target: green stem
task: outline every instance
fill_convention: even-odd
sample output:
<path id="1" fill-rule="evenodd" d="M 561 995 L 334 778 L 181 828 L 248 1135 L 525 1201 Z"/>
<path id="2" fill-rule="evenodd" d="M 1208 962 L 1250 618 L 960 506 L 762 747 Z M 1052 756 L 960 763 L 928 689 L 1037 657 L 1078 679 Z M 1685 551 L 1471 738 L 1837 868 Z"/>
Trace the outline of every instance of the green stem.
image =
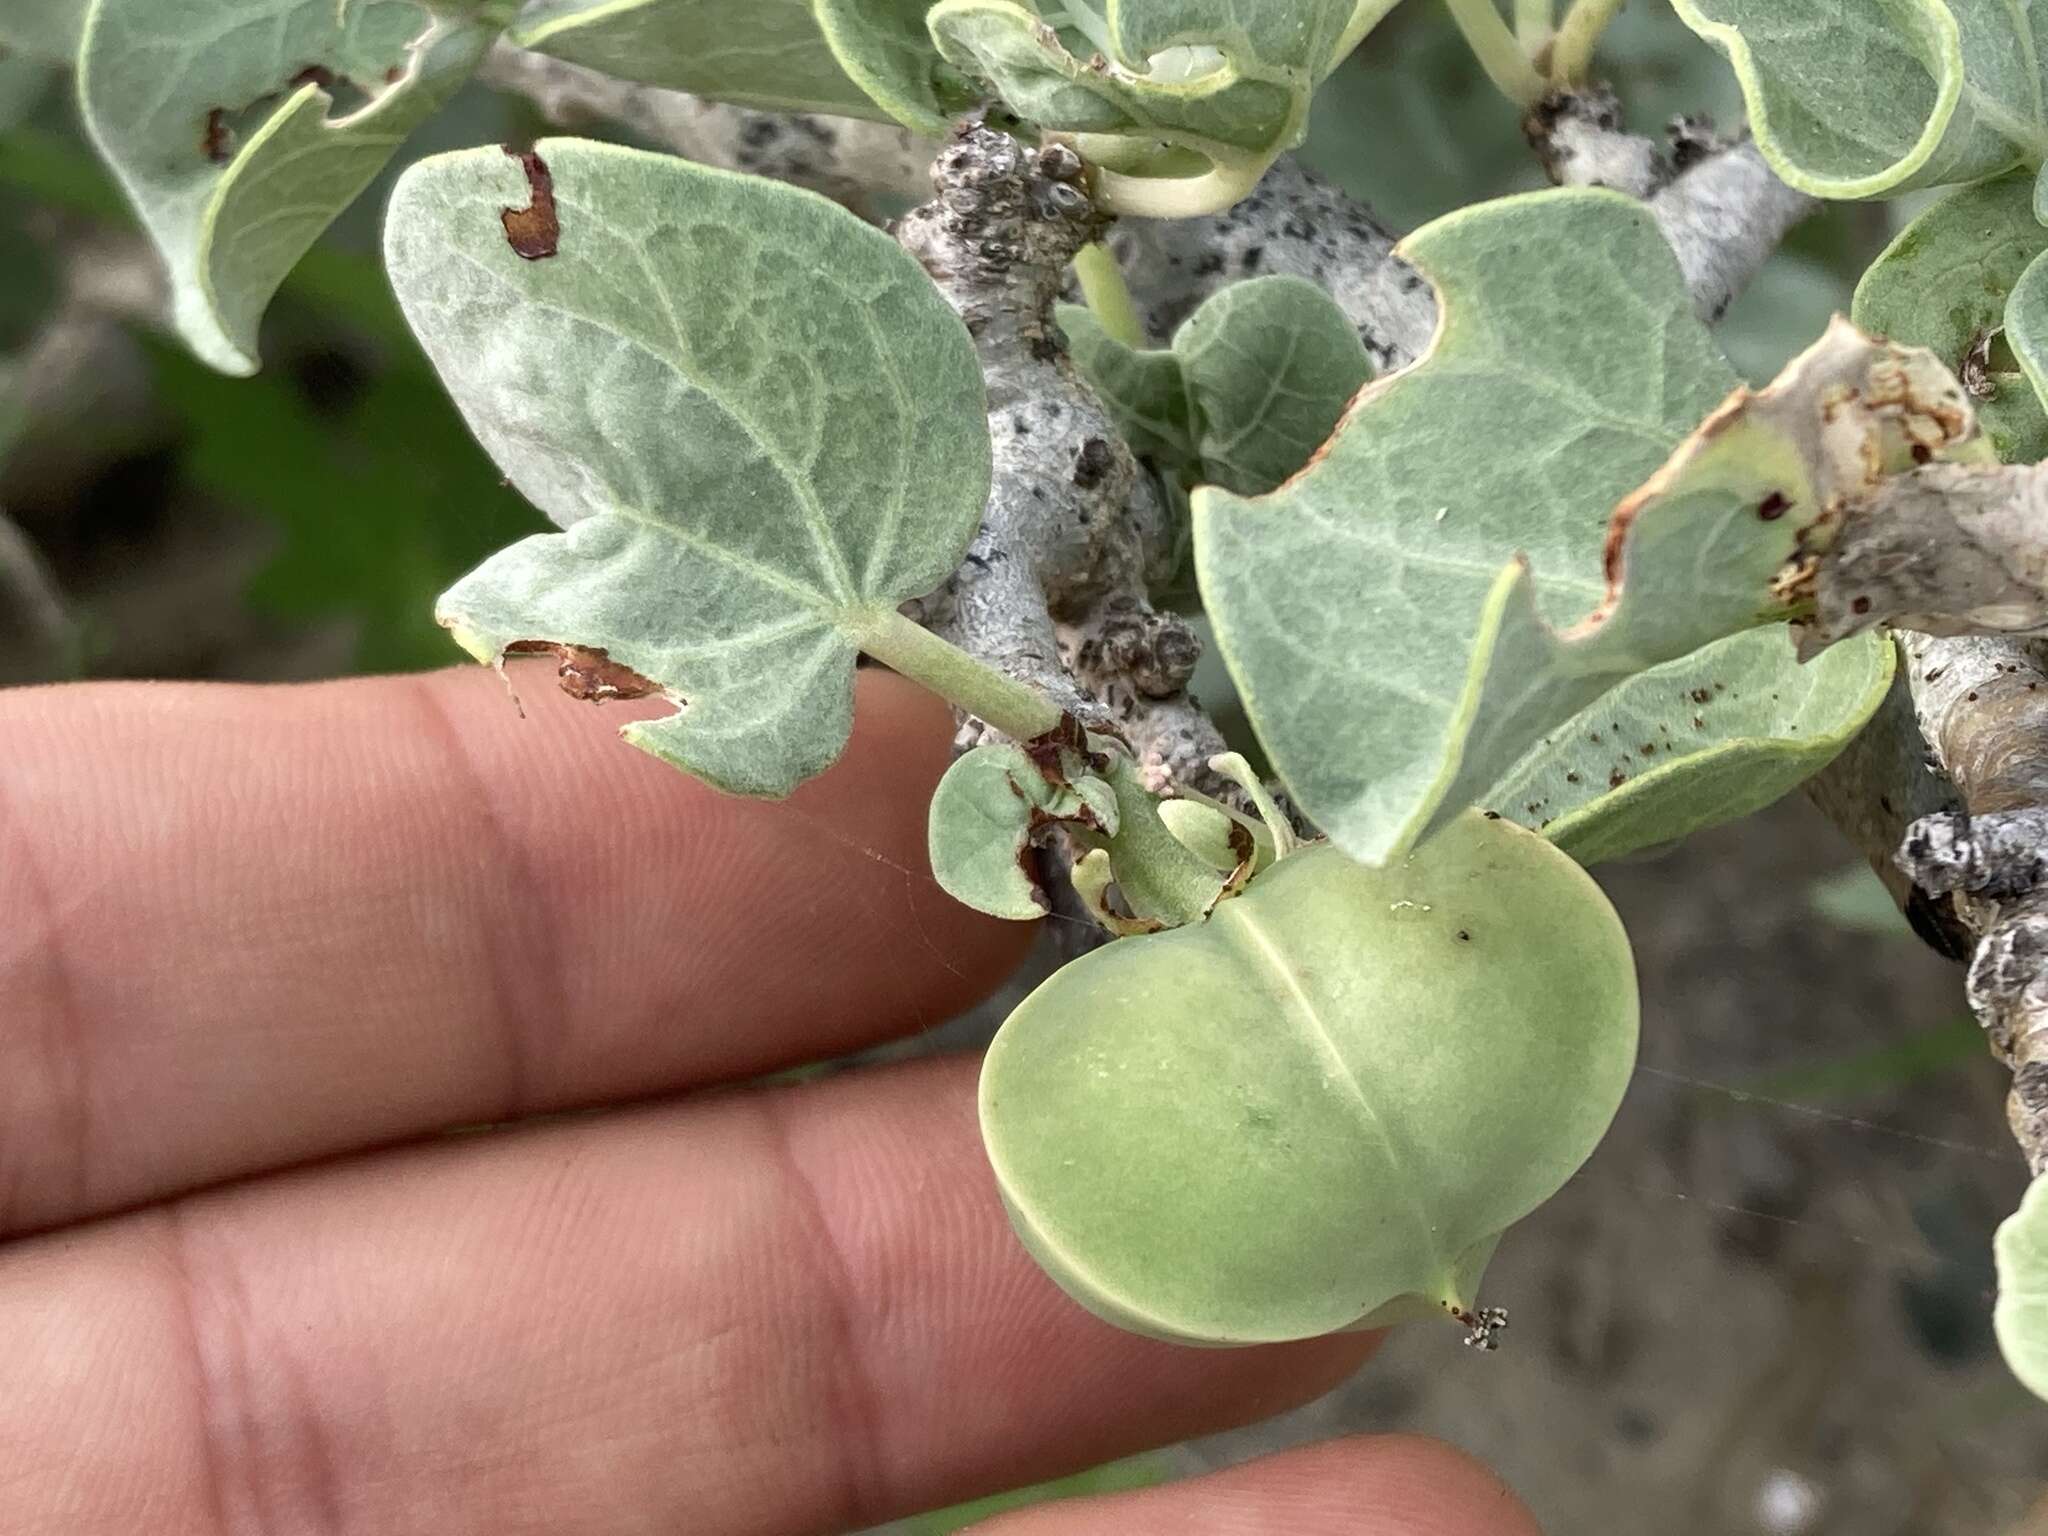
<path id="1" fill-rule="evenodd" d="M 1551 37 L 1554 27 L 1554 0 L 1515 0 L 1515 33 L 1522 50 L 1532 57 Z"/>
<path id="2" fill-rule="evenodd" d="M 1394 7 L 1398 0 L 1360 0 L 1346 29 L 1328 60 L 1328 68 L 1332 70 L 1347 57 Z"/>
<path id="3" fill-rule="evenodd" d="M 1576 86 L 1584 83 L 1590 70 L 1594 51 L 1601 37 L 1627 0 L 1575 0 L 1559 29 L 1551 56 L 1551 79 L 1562 85 Z"/>
<path id="4" fill-rule="evenodd" d="M 1095 202 L 1102 211 L 1118 215 L 1151 218 L 1190 218 L 1221 212 L 1233 206 L 1256 186 L 1271 159 L 1250 159 L 1235 165 L 1218 164 L 1204 175 L 1179 177 L 1134 176 L 1098 168 L 1095 177 Z"/>
<path id="5" fill-rule="evenodd" d="M 1548 86 L 1495 6 L 1495 0 L 1445 0 L 1450 13 L 1488 78 L 1509 100 L 1524 108 L 1533 107 L 1547 92 Z"/>
<path id="6" fill-rule="evenodd" d="M 1113 253 L 1102 243 L 1089 243 L 1075 256 L 1074 267 L 1087 307 L 1111 338 L 1134 350 L 1148 347 L 1148 340 L 1127 284 Z"/>
<path id="7" fill-rule="evenodd" d="M 878 614 L 862 614 L 854 628 L 856 641 L 865 653 L 1013 738 L 1024 742 L 1060 728 L 1063 717 L 1061 709 L 1037 689 L 1011 678 L 891 609 Z"/>

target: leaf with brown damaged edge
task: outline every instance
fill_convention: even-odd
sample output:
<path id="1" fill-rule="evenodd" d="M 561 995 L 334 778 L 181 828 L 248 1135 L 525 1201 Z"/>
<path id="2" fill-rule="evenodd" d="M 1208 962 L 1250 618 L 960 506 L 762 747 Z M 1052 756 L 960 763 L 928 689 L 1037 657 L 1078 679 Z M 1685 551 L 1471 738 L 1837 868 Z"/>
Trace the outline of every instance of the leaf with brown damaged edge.
<path id="1" fill-rule="evenodd" d="M 560 688 L 575 699 L 592 702 L 638 699 L 665 693 L 659 684 L 610 659 L 605 649 L 527 640 L 514 642 L 504 648 L 505 655 L 553 654 L 557 659 Z"/>
<path id="2" fill-rule="evenodd" d="M 500 220 L 511 248 L 524 259 L 537 260 L 555 256 L 559 247 L 560 226 L 556 209 L 552 178 L 546 163 L 535 150 L 522 151 L 508 145 L 503 147 L 505 153 L 519 162 L 527 180 L 531 198 L 525 207 L 506 207 L 500 211 Z"/>
<path id="3" fill-rule="evenodd" d="M 864 649 L 890 664 L 966 660 L 900 616 L 898 605 L 939 585 L 957 566 L 982 512 L 991 476 L 982 374 L 967 329 L 910 255 L 844 209 L 807 191 L 613 145 L 552 138 L 520 158 L 493 147 L 424 159 L 400 178 L 386 224 L 386 264 L 404 314 L 478 439 L 515 486 L 563 530 L 518 542 L 458 582 L 441 600 L 436 615 L 480 661 L 539 646 L 569 661 L 565 684 L 665 696 L 678 712 L 624 726 L 626 740 L 729 792 L 780 797 L 836 759 L 851 728 L 854 659 Z M 548 202 L 574 235 L 541 261 L 511 238 L 504 210 L 543 202 L 534 167 L 544 167 Z"/>
<path id="4" fill-rule="evenodd" d="M 928 849 L 933 874 L 942 888 L 966 905 L 998 917 L 1027 921 L 1043 915 L 1050 907 L 1036 880 L 1031 851 L 1035 840 L 1057 826 L 1071 824 L 1107 838 L 1118 830 L 1118 806 L 1111 786 L 1088 772 L 1078 753 L 1066 752 L 1064 765 L 1051 771 L 1041 757 L 1016 744 L 992 744 L 977 748 L 953 762 L 934 793 L 928 820 Z"/>
<path id="5" fill-rule="evenodd" d="M 1429 354 L 1359 394 L 1320 456 L 1267 497 L 1240 498 L 1208 486 L 1193 497 L 1198 575 L 1221 649 L 1273 764 L 1305 812 L 1351 856 L 1375 865 L 1396 858 L 1493 789 L 1528 752 L 1623 679 L 1798 610 L 1773 581 L 1799 550 L 1818 502 L 1772 411 L 1814 417 L 1813 390 L 1883 384 L 1898 355 L 1845 329 L 1799 360 L 1762 396 L 1741 389 L 1694 313 L 1683 278 L 1652 218 L 1637 202 L 1603 191 L 1569 190 L 1499 200 L 1447 216 L 1409 238 L 1401 252 L 1437 285 L 1441 320 Z"/>
<path id="6" fill-rule="evenodd" d="M 272 294 L 323 230 L 373 179 L 408 133 L 440 107 L 471 74 L 499 27 L 506 0 L 388 0 L 376 5 L 335 5 L 332 0 L 93 0 L 79 51 L 79 95 L 87 130 L 133 204 L 170 271 L 175 327 L 209 365 L 237 375 L 255 371 L 257 327 Z M 344 86 L 362 105 L 339 102 Z"/>

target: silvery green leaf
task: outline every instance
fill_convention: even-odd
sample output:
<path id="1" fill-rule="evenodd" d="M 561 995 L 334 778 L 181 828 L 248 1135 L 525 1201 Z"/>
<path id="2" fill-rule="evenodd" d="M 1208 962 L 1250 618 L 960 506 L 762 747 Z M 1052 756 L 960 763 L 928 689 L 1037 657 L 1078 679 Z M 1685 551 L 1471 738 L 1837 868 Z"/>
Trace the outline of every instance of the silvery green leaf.
<path id="1" fill-rule="evenodd" d="M 558 652 L 577 691 L 661 693 L 679 713 L 625 727 L 627 739 L 732 792 L 779 796 L 838 756 L 850 726 L 854 653 L 874 635 L 911 627 L 895 609 L 952 574 L 979 520 L 991 478 L 980 369 L 965 328 L 911 256 L 841 207 L 799 189 L 623 148 L 567 139 L 543 141 L 529 163 L 494 148 L 433 157 L 409 169 L 393 194 L 385 260 L 403 310 L 474 432 L 515 485 L 566 531 L 514 544 L 448 592 L 438 614 L 470 652 L 487 661 L 529 644 Z M 551 196 L 549 228 L 536 232 L 529 207 Z"/>
<path id="2" fill-rule="evenodd" d="M 965 99 L 941 63 L 923 22 L 930 0 L 753 0 L 739 11 L 726 0 L 542 0 L 525 11 L 510 35 L 519 44 L 617 76 L 747 106 L 871 117 L 891 117 L 927 132 L 940 132 Z"/>
<path id="3" fill-rule="evenodd" d="M 2048 58 L 2048 9 L 2037 0 L 1672 0 L 1681 18 L 1727 54 L 1743 86 L 1753 130 L 1768 160 L 1789 185 L 1833 199 L 1883 196 L 1906 188 L 1979 180 L 2023 163 L 2039 164 L 2048 152 L 2048 113 L 2044 113 L 2042 65 Z"/>
<path id="4" fill-rule="evenodd" d="M 1061 822 L 1075 823 L 1108 836 L 1118 829 L 1115 792 L 1103 781 L 1083 772 L 1066 779 L 1053 779 L 1019 746 L 1005 743 L 980 746 L 955 761 L 939 783 L 930 807 L 928 830 L 929 859 L 938 884 L 962 903 L 994 916 L 1019 920 L 1035 919 L 1050 909 L 1029 867 L 1031 839 L 1039 829 Z"/>
<path id="5" fill-rule="evenodd" d="M 1041 1265 L 1082 1305 L 1129 1330 L 1186 1342 L 1236 1344 L 1291 1339 L 1427 1315 L 1471 1316 L 1482 1267 L 1503 1230 L 1547 1200 L 1589 1156 L 1610 1123 L 1634 1068 L 1638 1007 L 1633 961 L 1621 924 L 1594 882 L 1566 856 L 1522 829 L 1470 813 L 1389 869 L 1366 870 L 1325 844 L 1284 856 L 1201 922 L 1104 946 L 1059 971 L 1016 1008 L 987 1052 L 979 1088 L 982 1137 L 1016 1232 Z"/>
<path id="6" fill-rule="evenodd" d="M 1501 200 L 1440 219 L 1404 243 L 1403 254 L 1436 283 L 1443 316 L 1431 353 L 1361 393 L 1316 461 L 1270 495 L 1250 499 L 1203 487 L 1193 499 L 1198 577 L 1221 650 L 1274 767 L 1305 812 L 1351 855 L 1370 864 L 1393 859 L 1500 781 L 1536 745 L 1625 678 L 1797 609 L 1773 584 L 1823 503 L 1815 390 L 1857 385 L 1894 355 L 1843 327 L 1759 396 L 1738 396 L 1701 431 L 1735 380 L 1698 321 L 1669 249 L 1640 205 L 1607 192 L 1557 191 Z M 1927 379 L 1955 418 L 1969 417 L 1953 378 Z"/>
<path id="7" fill-rule="evenodd" d="M 1372 367 L 1358 332 L 1323 288 L 1293 276 L 1273 276 L 1232 284 L 1213 296 L 1182 324 L 1173 341 L 1173 352 L 1181 359 L 1198 428 L 1197 447 L 1204 481 L 1244 495 L 1264 494 L 1301 468 L 1331 434 L 1347 403 L 1371 378 Z"/>
<path id="8" fill-rule="evenodd" d="M 1618 858 L 1760 810 L 1830 763 L 1870 718 L 1891 683 L 1895 650 L 1888 637 L 1873 633 L 1852 637 L 1798 667 L 1788 630 L 1775 626 L 1733 636 L 1624 680 L 1536 745 L 1480 802 L 1544 834 L 1584 865 Z"/>
<path id="9" fill-rule="evenodd" d="M 71 64 L 77 55 L 87 9 L 87 0 L 9 0 L 0 12 L 0 51 L 32 57 L 48 63 Z"/>
<path id="10" fill-rule="evenodd" d="M 1395 0 L 1079 0 L 1040 0 L 1036 8 L 1016 0 L 941 0 L 928 14 L 930 32 L 944 57 L 967 74 L 987 80 L 1011 111 L 1043 128 L 1089 135 L 1082 147 L 1098 165 L 1098 192 L 1124 212 L 1194 214 L 1228 206 L 1248 191 L 1275 156 L 1301 142 L 1313 89 L 1390 8 Z"/>
<path id="11" fill-rule="evenodd" d="M 2038 1397 L 2048 1400 L 2048 1175 L 2033 1180 L 2015 1213 L 1998 1226 L 1994 1241 L 1999 1290 L 1993 1314 L 1994 1331 L 2007 1364 L 2019 1381 Z"/>
<path id="12" fill-rule="evenodd" d="M 1107 408 L 1133 452 L 1168 469 L 1187 472 L 1193 479 L 1200 479 L 1187 383 L 1179 356 L 1169 349 L 1134 349 L 1108 333 L 1090 310 L 1078 305 L 1060 305 L 1057 310 L 1057 321 L 1068 338 L 1071 358 Z"/>
<path id="13" fill-rule="evenodd" d="M 1324 290 L 1298 277 L 1276 275 L 1232 284 L 1208 299 L 1181 326 L 1167 350 L 1138 350 L 1110 338 L 1084 309 L 1063 308 L 1059 316 L 1074 345 L 1075 361 L 1108 406 L 1134 450 L 1182 473 L 1189 483 L 1212 483 L 1246 495 L 1264 494 L 1304 465 L 1333 429 L 1347 402 L 1370 377 L 1371 365 L 1356 329 Z"/>
<path id="14" fill-rule="evenodd" d="M 80 55 L 79 93 L 90 135 L 134 204 L 169 268 L 177 329 L 204 361 L 231 374 L 255 371 L 257 323 L 276 288 L 327 225 L 363 190 L 408 133 L 466 81 L 496 31 L 492 0 L 93 0 Z M 361 93 L 361 105 L 337 106 L 338 91 Z"/>
<path id="15" fill-rule="evenodd" d="M 1860 328 L 1929 349 L 1959 372 L 1969 366 L 1972 352 L 1979 351 L 1981 387 L 1990 393 L 1976 402 L 1979 423 L 2002 462 L 2032 463 L 2048 454 L 2048 411 L 2021 367 L 1997 367 L 1993 340 L 2003 331 L 2014 354 L 2039 352 L 2047 339 L 2038 316 L 2011 301 L 2022 275 L 2048 247 L 2048 232 L 2034 216 L 2033 176 L 2017 173 L 1947 194 L 1913 221 L 1867 269 L 1857 288 L 1851 315 Z"/>
<path id="16" fill-rule="evenodd" d="M 1997 419 L 2008 424 L 2016 417 L 2030 422 L 2043 401 L 2048 401 L 2048 248 L 2032 259 L 2015 282 L 2005 308 L 2003 338 L 2023 377 L 1995 371 L 1989 372 L 1989 381 L 2000 393 L 1991 406 L 2011 401 L 2010 410 Z M 2035 462 L 2048 456 L 2048 420 L 2036 435 L 2014 438 L 2009 444 L 1993 438 L 2001 459 L 2011 462 Z"/>

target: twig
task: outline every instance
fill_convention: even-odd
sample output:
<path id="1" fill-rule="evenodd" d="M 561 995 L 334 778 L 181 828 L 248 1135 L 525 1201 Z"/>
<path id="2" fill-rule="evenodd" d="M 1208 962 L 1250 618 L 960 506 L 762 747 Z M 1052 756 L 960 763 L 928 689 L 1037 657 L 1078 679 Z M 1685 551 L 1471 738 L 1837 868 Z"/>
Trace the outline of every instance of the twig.
<path id="1" fill-rule="evenodd" d="M 1790 229 L 1818 207 L 1816 200 L 1787 186 L 1774 174 L 1751 141 L 1723 142 L 1702 118 L 1681 118 L 1670 124 L 1664 144 L 1625 131 L 1619 101 L 1606 86 L 1551 93 L 1525 119 L 1524 130 L 1550 178 L 1559 185 L 1607 187 L 1646 200 L 1679 261 L 1701 318 L 1716 322 L 1774 252 Z"/>
<path id="2" fill-rule="evenodd" d="M 479 77 L 494 87 L 528 97 L 551 123 L 572 128 L 602 121 L 617 124 L 660 147 L 701 163 L 751 172 L 817 190 L 874 220 L 921 200 L 928 188 L 926 173 L 936 146 L 929 140 L 895 126 L 844 118 L 765 112 L 701 100 L 686 93 L 637 84 L 501 42 L 487 55 Z"/>
<path id="3" fill-rule="evenodd" d="M 1989 637 L 1905 636 L 1920 729 L 1962 799 L 1962 811 L 1924 817 L 1907 832 L 1897 859 L 1919 889 L 1951 899 L 1957 916 L 1977 941 L 1966 984 L 1969 1000 L 1995 1053 L 2015 1075 L 2008 1101 L 2008 1122 L 2034 1176 L 2048 1171 L 2048 881 L 2048 671 L 2040 641 Z"/>
<path id="4" fill-rule="evenodd" d="M 914 616 L 970 653 L 1039 688 L 1085 719 L 1125 735 L 1155 788 L 1175 779 L 1211 788 L 1205 759 L 1223 750 L 1222 738 L 1184 693 L 1200 643 L 1182 621 L 1152 609 L 1149 592 L 1169 574 L 1179 545 L 1173 516 L 1137 465 L 1100 401 L 1072 367 L 1051 313 L 1071 261 L 1104 224 L 1086 193 L 1081 159 L 1062 144 L 1031 150 L 999 131 L 973 123 L 962 125 L 931 168 L 937 197 L 904 216 L 895 231 L 966 321 L 982 359 L 995 464 L 991 498 L 965 563 L 945 587 L 914 604 Z"/>
<path id="5" fill-rule="evenodd" d="M 1155 344 L 1161 344 L 1212 293 L 1246 277 L 1279 273 L 1302 277 L 1326 289 L 1357 328 L 1376 367 L 1383 372 L 1408 364 L 1427 349 L 1436 325 L 1436 305 L 1430 287 L 1417 272 L 1392 254 L 1397 240 L 1366 207 L 1332 185 L 1313 176 L 1290 156 L 1280 158 L 1249 197 L 1221 214 L 1181 221 L 1128 221 L 1118 226 L 1109 242 L 1136 297 L 1144 327 Z"/>

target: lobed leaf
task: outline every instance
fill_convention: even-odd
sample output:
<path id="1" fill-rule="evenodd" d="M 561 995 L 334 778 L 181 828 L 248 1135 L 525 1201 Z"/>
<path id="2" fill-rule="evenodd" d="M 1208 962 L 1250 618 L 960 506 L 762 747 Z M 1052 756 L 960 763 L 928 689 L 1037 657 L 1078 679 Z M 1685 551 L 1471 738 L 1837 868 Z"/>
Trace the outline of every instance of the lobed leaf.
<path id="1" fill-rule="evenodd" d="M 752 107 L 894 119 L 926 132 L 939 133 L 969 98 L 944 67 L 923 22 L 930 0 L 754 0 L 740 16 L 723 0 L 542 0 L 525 11 L 509 37 L 524 46 L 616 76 Z"/>
<path id="2" fill-rule="evenodd" d="M 780 796 L 836 758 L 851 726 L 853 660 L 864 638 L 901 621 L 896 606 L 939 585 L 955 569 L 980 518 L 991 476 L 980 369 L 966 329 L 915 261 L 883 233 L 823 198 L 791 187 L 615 146 L 566 139 L 543 141 L 526 161 L 492 148 L 438 156 L 409 168 L 393 194 L 385 260 L 404 312 L 477 437 L 515 485 L 565 531 L 517 543 L 455 585 L 437 615 L 480 660 L 537 647 L 558 652 L 575 691 L 660 692 L 679 713 L 625 727 L 627 740 L 730 792 Z M 546 194 L 552 214 L 548 252 L 536 255 L 528 216 Z"/>
<path id="3" fill-rule="evenodd" d="M 1348 400 L 1371 378 L 1371 364 L 1355 328 L 1323 289 L 1295 276 L 1268 276 L 1230 285 L 1206 301 L 1180 327 L 1169 350 L 1135 350 L 1110 337 L 1086 310 L 1068 305 L 1058 313 L 1078 366 L 1104 400 L 1135 451 L 1182 473 L 1189 482 L 1213 483 L 1246 495 L 1264 494 L 1301 467 L 1333 430 Z"/>
<path id="4" fill-rule="evenodd" d="M 2048 111 L 2044 111 L 2042 67 L 2048 56 L 2048 7 L 2035 0 L 1672 0 L 1681 18 L 1726 53 L 1740 78 L 1758 144 L 1783 179 L 1817 196 L 1838 199 L 1882 196 L 1912 187 L 1975 181 L 2023 164 L 2039 165 L 2048 151 Z"/>
<path id="5" fill-rule="evenodd" d="M 929 11 L 928 28 L 944 58 L 972 76 L 985 79 L 1013 112 L 1042 128 L 1101 137 L 1083 147 L 1101 168 L 1101 191 L 1124 211 L 1194 213 L 1226 207 L 1252 187 L 1267 164 L 1304 138 L 1309 100 L 1316 86 L 1391 8 L 1395 0 L 1100 0 L 1040 0 L 1035 9 L 1019 0 L 941 0 Z"/>
<path id="6" fill-rule="evenodd" d="M 1958 373 L 1975 367 L 1982 392 L 1975 403 L 1979 422 L 2001 462 L 2032 463 L 2048 455 L 2048 409 L 2022 366 L 2000 365 L 2000 350 L 1993 344 L 2002 333 L 2015 356 L 2039 355 L 2048 343 L 2048 316 L 2029 301 L 2014 302 L 2022 277 L 2048 249 L 2048 232 L 2034 215 L 2034 177 L 2016 173 L 1949 193 L 1910 223 L 1865 272 L 1856 289 L 1852 313 L 1858 327 L 1931 350 Z"/>
<path id="7" fill-rule="evenodd" d="M 1429 355 L 1361 393 L 1317 460 L 1270 495 L 1252 499 L 1205 487 L 1193 497 L 1198 578 L 1223 656 L 1275 768 L 1309 816 L 1352 856 L 1376 864 L 1397 856 L 1503 780 L 1524 756 L 1621 680 L 1793 611 L 1797 601 L 1772 587 L 1823 504 L 1797 434 L 1818 429 L 1814 390 L 1861 374 L 1887 354 L 1851 333 L 1813 351 L 1761 396 L 1740 392 L 1696 434 L 1734 379 L 1697 319 L 1670 251 L 1641 205 L 1604 191 L 1557 191 L 1508 199 L 1456 213 L 1418 232 L 1402 250 L 1437 285 L 1442 317 Z"/>
<path id="8" fill-rule="evenodd" d="M 984 1142 L 1016 1231 L 1041 1264 L 1081 1304 L 1127 1329 L 1186 1342 L 1237 1344 L 1298 1338 L 1416 1316 L 1471 1313 L 1481 1270 L 1502 1231 L 1550 1197 L 1590 1154 L 1613 1117 L 1634 1067 L 1638 997 L 1627 937 L 1598 886 L 1569 858 L 1522 829 L 1473 814 L 1458 819 L 1416 854 L 1384 870 L 1366 870 L 1325 844 L 1283 857 L 1201 923 L 1116 942 L 1068 965 L 1030 995 L 1003 1025 L 984 1060 L 979 1099 Z"/>
<path id="9" fill-rule="evenodd" d="M 2015 1213 L 1998 1226 L 1994 1241 L 1999 1290 L 1993 1313 L 1994 1331 L 2007 1364 L 2019 1381 L 2038 1397 L 2048 1399 L 2048 1177 L 2034 1179 Z"/>
<path id="10" fill-rule="evenodd" d="M 1028 863 L 1032 836 L 1041 828 L 1063 822 L 1077 823 L 1107 836 L 1115 833 L 1119 823 L 1116 796 L 1107 782 L 1081 772 L 1068 777 L 1051 776 L 1019 745 L 1003 743 L 980 746 L 955 760 L 941 780 L 929 809 L 928 854 L 937 884 L 964 904 L 994 916 L 1024 921 L 1040 917 L 1050 908 Z"/>
<path id="11" fill-rule="evenodd" d="M 257 322 L 281 282 L 322 231 L 368 184 L 408 134 L 467 79 L 495 34 L 496 0 L 94 0 L 81 46 L 78 87 L 87 129 L 136 209 L 169 268 L 177 330 L 206 362 L 231 374 L 255 371 Z M 346 88 L 362 94 L 363 104 L 340 111 L 336 94 Z"/>

